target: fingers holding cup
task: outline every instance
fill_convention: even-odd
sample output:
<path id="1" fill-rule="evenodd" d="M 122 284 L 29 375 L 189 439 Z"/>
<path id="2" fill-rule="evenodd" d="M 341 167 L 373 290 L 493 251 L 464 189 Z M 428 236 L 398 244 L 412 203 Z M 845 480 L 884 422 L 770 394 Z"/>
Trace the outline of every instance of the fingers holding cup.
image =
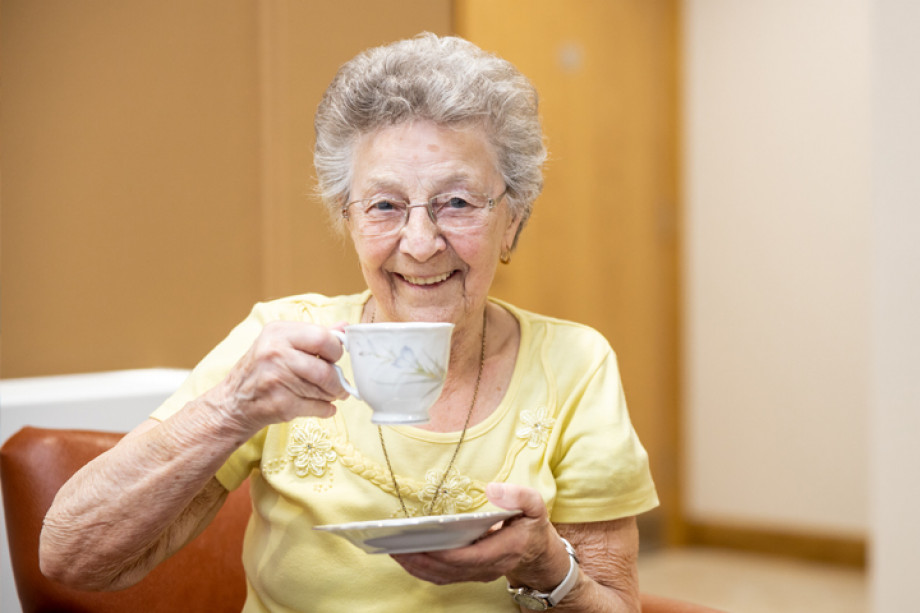
<path id="1" fill-rule="evenodd" d="M 304 416 L 329 417 L 336 411 L 332 401 L 348 396 L 339 383 L 332 364 L 342 355 L 341 345 L 324 326 L 294 322 L 271 322 L 264 327 L 249 349 L 233 368 L 223 382 L 210 393 L 218 405 L 223 408 L 229 417 L 238 421 L 253 433 L 265 426 Z"/>

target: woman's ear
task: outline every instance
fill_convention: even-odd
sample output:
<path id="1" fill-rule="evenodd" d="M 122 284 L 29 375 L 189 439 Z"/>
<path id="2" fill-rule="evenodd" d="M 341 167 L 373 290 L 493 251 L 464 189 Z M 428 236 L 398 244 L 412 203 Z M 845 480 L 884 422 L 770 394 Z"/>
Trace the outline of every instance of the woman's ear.
<path id="1" fill-rule="evenodd" d="M 502 236 L 500 256 L 499 258 L 502 263 L 506 264 L 510 262 L 512 250 L 515 244 L 518 232 L 522 222 L 522 218 L 519 214 L 511 217 L 507 226 Z"/>

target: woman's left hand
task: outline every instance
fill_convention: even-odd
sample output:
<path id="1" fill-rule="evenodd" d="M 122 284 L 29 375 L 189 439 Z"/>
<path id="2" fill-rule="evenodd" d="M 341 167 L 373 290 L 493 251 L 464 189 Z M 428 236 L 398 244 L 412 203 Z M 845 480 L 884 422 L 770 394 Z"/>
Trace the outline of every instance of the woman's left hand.
<path id="1" fill-rule="evenodd" d="M 406 571 L 418 578 L 439 585 L 468 581 L 488 582 L 503 576 L 513 585 L 550 590 L 562 582 L 569 568 L 569 557 L 554 526 L 549 519 L 544 501 L 537 490 L 513 484 L 491 483 L 486 490 L 490 502 L 504 509 L 522 509 L 522 515 L 506 521 L 502 527 L 469 546 L 456 549 L 424 553 L 398 554 L 392 556 Z"/>
<path id="2" fill-rule="evenodd" d="M 550 592 L 562 582 L 569 570 L 570 562 L 559 533 L 573 544 L 580 559 L 578 580 L 571 592 L 561 601 L 557 610 L 564 611 L 619 613 L 635 613 L 640 610 L 637 567 L 638 533 L 635 517 L 580 524 L 560 524 L 558 528 L 551 523 L 544 503 L 538 491 L 520 485 L 491 483 L 486 491 L 490 501 L 501 508 L 522 510 L 522 515 L 506 521 L 502 527 L 469 546 L 457 549 L 426 553 L 402 554 L 392 556 L 406 571 L 420 579 L 441 585 L 467 581 L 489 582 L 504 576 L 513 587 L 525 586 L 544 592 Z"/>

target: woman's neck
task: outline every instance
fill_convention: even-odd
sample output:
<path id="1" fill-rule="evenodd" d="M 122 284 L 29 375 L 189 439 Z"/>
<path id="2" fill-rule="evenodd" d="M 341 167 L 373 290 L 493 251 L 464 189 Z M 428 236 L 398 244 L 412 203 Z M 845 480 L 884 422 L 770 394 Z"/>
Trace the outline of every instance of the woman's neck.
<path id="1" fill-rule="evenodd" d="M 488 351 L 488 327 L 485 319 L 489 314 L 488 304 L 485 304 L 478 312 L 469 314 L 462 323 L 457 323 L 452 335 L 450 364 L 448 370 L 448 381 L 453 379 L 460 381 L 477 376 L 481 363 L 485 359 L 485 355 Z M 487 335 L 484 340 L 483 334 Z"/>

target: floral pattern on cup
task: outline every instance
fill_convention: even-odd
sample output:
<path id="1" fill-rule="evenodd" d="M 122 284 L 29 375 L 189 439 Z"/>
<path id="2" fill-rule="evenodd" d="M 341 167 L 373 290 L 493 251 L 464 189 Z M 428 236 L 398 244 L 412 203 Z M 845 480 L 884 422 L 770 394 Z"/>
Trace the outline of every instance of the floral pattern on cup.
<path id="1" fill-rule="evenodd" d="M 425 355 L 423 359 L 417 356 L 412 348 L 404 345 L 398 352 L 388 351 L 377 351 L 372 347 L 366 350 L 378 358 L 382 365 L 387 365 L 410 377 L 414 376 L 424 380 L 429 380 L 440 386 L 446 375 L 446 365 L 429 355 Z M 393 383 L 391 378 L 378 378 L 379 383 L 388 384 Z M 382 370 L 377 374 L 384 374 Z"/>
<path id="2" fill-rule="evenodd" d="M 340 380 L 347 391 L 373 409 L 372 422 L 378 424 L 414 424 L 428 422 L 428 410 L 437 400 L 444 385 L 450 353 L 450 339 L 454 324 L 438 323 L 405 323 L 358 324 L 346 327 L 345 332 L 332 331 L 342 342 L 350 356 L 354 381 L 352 386 L 339 370 Z"/>

